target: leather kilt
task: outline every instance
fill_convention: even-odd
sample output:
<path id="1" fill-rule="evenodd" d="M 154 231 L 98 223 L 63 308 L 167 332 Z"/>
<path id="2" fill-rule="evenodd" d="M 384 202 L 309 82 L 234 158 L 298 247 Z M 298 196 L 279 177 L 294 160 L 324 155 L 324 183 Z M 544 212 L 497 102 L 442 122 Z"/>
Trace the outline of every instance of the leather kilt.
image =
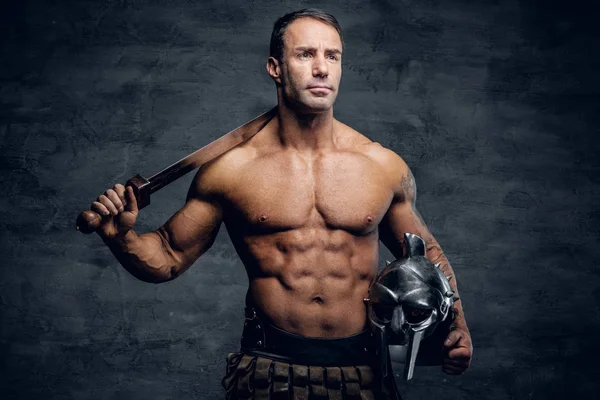
<path id="1" fill-rule="evenodd" d="M 330 399 L 351 400 L 400 399 L 394 381 L 382 383 L 378 378 L 375 366 L 375 356 L 374 341 L 369 331 L 343 338 L 310 338 L 297 335 L 284 331 L 270 324 L 251 307 L 247 307 L 240 352 L 227 354 L 226 374 L 222 381 L 227 400 L 240 399 Z"/>

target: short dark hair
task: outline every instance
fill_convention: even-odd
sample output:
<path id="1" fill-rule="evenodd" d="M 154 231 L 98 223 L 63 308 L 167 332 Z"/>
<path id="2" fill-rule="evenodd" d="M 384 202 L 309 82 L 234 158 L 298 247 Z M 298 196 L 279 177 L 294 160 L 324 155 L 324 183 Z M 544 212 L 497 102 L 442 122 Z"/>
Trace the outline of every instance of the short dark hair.
<path id="1" fill-rule="evenodd" d="M 271 36 L 270 45 L 270 55 L 280 61 L 282 62 L 284 42 L 284 36 L 289 24 L 300 18 L 312 18 L 323 22 L 335 28 L 342 40 L 342 31 L 339 23 L 333 15 L 319 9 L 313 8 L 306 8 L 286 14 L 280 18 L 275 22 Z"/>

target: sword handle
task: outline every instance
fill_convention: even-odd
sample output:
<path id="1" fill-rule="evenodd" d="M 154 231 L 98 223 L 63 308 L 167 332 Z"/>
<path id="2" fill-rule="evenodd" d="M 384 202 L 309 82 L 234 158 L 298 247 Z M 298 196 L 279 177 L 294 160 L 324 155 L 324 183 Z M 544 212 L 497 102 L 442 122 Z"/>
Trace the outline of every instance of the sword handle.
<path id="1" fill-rule="evenodd" d="M 100 224 L 102 217 L 98 214 L 91 210 L 85 210 L 80 213 L 77 218 L 76 223 L 76 229 L 84 234 L 88 234 L 93 232 L 97 229 Z"/>
<path id="2" fill-rule="evenodd" d="M 150 181 L 138 174 L 127 181 L 125 186 L 132 186 L 134 194 L 136 198 L 139 210 L 140 210 L 150 204 L 150 198 L 151 190 Z M 85 234 L 91 233 L 97 230 L 102 220 L 102 216 L 91 210 L 84 210 L 78 216 L 76 222 L 76 229 Z"/>

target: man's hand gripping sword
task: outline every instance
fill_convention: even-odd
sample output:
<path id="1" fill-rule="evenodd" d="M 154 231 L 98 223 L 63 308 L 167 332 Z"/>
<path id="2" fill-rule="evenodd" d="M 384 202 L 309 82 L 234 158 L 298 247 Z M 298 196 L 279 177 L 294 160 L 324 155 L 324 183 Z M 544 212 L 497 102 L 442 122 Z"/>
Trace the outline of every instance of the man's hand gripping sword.
<path id="1" fill-rule="evenodd" d="M 132 186 L 139 210 L 150 204 L 150 195 L 189 172 L 214 159 L 236 146 L 248 140 L 265 127 L 268 122 L 277 114 L 277 107 L 274 108 L 226 134 L 196 151 L 147 179 L 138 174 L 127 181 L 126 186 Z M 80 213 L 76 222 L 76 229 L 85 234 L 93 232 L 99 227 L 102 217 L 92 210 L 87 210 Z"/>

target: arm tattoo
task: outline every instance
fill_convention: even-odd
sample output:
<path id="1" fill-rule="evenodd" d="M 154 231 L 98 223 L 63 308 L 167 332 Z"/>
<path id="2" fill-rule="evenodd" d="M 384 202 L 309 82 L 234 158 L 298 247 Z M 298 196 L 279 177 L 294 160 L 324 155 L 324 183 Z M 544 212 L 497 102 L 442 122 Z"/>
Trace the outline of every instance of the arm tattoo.
<path id="1" fill-rule="evenodd" d="M 416 208 L 414 201 L 411 206 L 412 208 L 412 215 L 413 221 L 417 229 L 416 235 L 417 234 L 424 240 L 426 244 L 426 248 L 429 249 L 433 245 L 437 244 L 425 224 L 422 217 L 419 212 Z"/>
<path id="2" fill-rule="evenodd" d="M 432 243 L 437 244 L 427 228 L 422 217 L 416 207 L 417 190 L 415 180 L 411 170 L 409 168 L 406 175 L 401 178 L 401 187 L 404 198 L 404 201 L 409 201 L 411 208 L 411 216 L 416 232 L 410 232 L 416 234 L 419 236 L 425 241 L 427 250 L 430 250 Z"/>
<path id="3" fill-rule="evenodd" d="M 416 186 L 413 174 L 409 168 L 408 174 L 402 177 L 401 182 L 402 193 L 404 194 L 405 199 L 409 200 L 414 204 L 416 200 Z"/>
<path id="4" fill-rule="evenodd" d="M 431 240 L 427 242 L 426 243 L 426 252 L 430 253 L 434 253 L 431 256 L 436 257 L 430 261 L 435 264 L 442 262 L 443 260 L 444 262 L 445 255 L 443 251 L 437 242 Z"/>
<path id="5" fill-rule="evenodd" d="M 415 180 L 411 170 L 408 168 L 407 174 L 402 177 L 401 182 L 401 186 L 405 201 L 409 201 L 411 205 L 412 216 L 413 222 L 418 231 L 413 233 L 420 235 L 427 243 L 430 237 L 424 237 L 424 233 L 428 231 L 425 229 L 425 225 L 422 218 L 415 205 L 416 204 L 417 190 Z"/>

